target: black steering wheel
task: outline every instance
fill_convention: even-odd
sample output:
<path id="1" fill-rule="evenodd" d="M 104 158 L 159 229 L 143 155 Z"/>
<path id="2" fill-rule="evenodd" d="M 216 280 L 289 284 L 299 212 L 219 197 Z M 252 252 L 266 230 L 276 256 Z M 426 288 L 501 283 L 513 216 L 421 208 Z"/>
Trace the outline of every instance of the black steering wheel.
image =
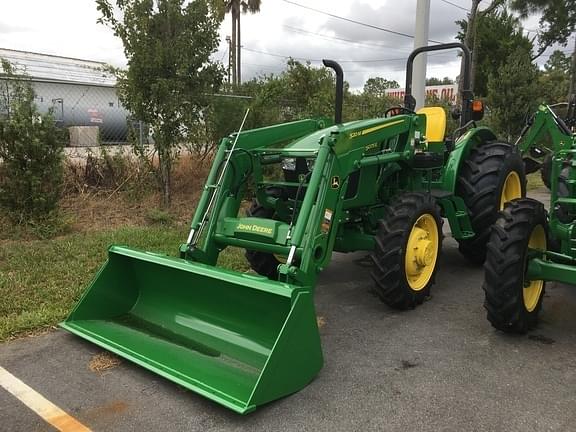
<path id="1" fill-rule="evenodd" d="M 386 110 L 384 114 L 384 117 L 392 117 L 397 115 L 406 114 L 414 114 L 416 113 L 412 110 L 402 106 L 395 106 Z"/>

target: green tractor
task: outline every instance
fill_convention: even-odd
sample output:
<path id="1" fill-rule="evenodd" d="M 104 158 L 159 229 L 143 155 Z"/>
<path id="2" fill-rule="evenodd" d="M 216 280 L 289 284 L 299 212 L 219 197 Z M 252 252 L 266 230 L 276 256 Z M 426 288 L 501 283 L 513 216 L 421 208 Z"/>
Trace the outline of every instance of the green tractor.
<path id="1" fill-rule="evenodd" d="M 554 151 L 554 140 L 558 140 L 555 132 L 558 128 L 554 126 L 557 121 L 543 121 L 544 115 L 540 114 L 540 108 L 527 122 L 516 143 L 520 150 L 524 158 L 526 174 L 530 174 L 539 170 L 542 181 L 548 190 L 551 190 L 552 178 L 552 159 Z M 575 95 L 570 102 L 565 102 L 547 106 L 553 116 L 560 121 L 563 122 L 567 129 L 559 129 L 563 133 L 575 126 L 574 111 L 576 103 Z M 545 129 L 551 127 L 553 132 Z"/>
<path id="2" fill-rule="evenodd" d="M 485 278 L 483 286 L 488 319 L 495 328 L 509 333 L 525 333 L 536 325 L 544 294 L 546 281 L 553 281 L 576 284 L 576 134 L 576 98 L 572 97 L 568 104 L 568 113 L 565 119 L 560 118 L 549 105 L 542 105 L 524 129 L 517 143 L 518 148 L 525 157 L 526 171 L 536 171 L 540 165 L 551 161 L 550 204 L 549 213 L 538 200 L 525 198 L 513 200 L 507 204 L 493 227 L 488 244 L 488 253 L 485 265 Z"/>
<path id="3" fill-rule="evenodd" d="M 180 257 L 170 257 L 117 246 L 110 247 L 106 262 L 62 327 L 237 412 L 246 413 L 263 404 L 300 390 L 315 377 L 324 364 L 313 299 L 318 274 L 328 265 L 334 252 L 368 251 L 372 255 L 374 288 L 381 300 L 398 309 L 413 308 L 428 296 L 436 274 L 443 235 L 441 222 L 446 218 L 463 254 L 475 262 L 483 262 L 489 230 L 505 202 L 525 195 L 525 179 L 522 159 L 513 146 L 500 142 L 491 130 L 474 124 L 483 114 L 482 105 L 474 101 L 469 81 L 470 53 L 464 45 L 454 43 L 417 49 L 408 57 L 405 105 L 388 110 L 383 118 L 342 123 L 343 72 L 335 61 L 324 62 L 337 73 L 335 119 L 309 119 L 239 132 L 222 139 L 194 215 L 188 240 L 179 248 Z M 460 126 L 451 137 L 446 137 L 446 113 L 441 107 L 428 107 L 414 113 L 415 101 L 411 94 L 413 59 L 422 52 L 461 48 L 466 71 L 459 112 Z M 218 266 L 218 255 L 229 246 L 244 249 L 255 274 L 230 271 Z M 246 213 L 242 210 L 249 184 L 256 194 Z"/>

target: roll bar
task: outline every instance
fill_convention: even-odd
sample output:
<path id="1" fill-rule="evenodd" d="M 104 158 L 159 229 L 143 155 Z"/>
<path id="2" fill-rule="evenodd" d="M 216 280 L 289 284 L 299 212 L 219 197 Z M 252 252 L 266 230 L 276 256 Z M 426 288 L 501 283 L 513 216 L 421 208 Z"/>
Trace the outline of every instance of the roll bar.
<path id="1" fill-rule="evenodd" d="M 462 105 L 462 112 L 459 125 L 464 126 L 472 120 L 472 104 L 474 96 L 471 87 L 471 54 L 469 48 L 463 44 L 455 42 L 421 47 L 414 50 L 408 57 L 406 69 L 406 82 L 405 89 L 404 106 L 413 111 L 416 105 L 416 101 L 412 94 L 412 87 L 413 65 L 415 58 L 420 54 L 426 52 L 455 49 L 460 49 L 462 52 L 464 65 L 461 89 L 460 89 Z"/>

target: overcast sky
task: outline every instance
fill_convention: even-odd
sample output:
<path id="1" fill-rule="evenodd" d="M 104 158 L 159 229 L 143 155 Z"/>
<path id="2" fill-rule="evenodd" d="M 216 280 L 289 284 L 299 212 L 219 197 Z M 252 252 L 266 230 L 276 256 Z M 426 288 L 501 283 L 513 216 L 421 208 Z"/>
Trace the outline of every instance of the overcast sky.
<path id="1" fill-rule="evenodd" d="M 243 80 L 262 73 L 278 73 L 284 68 L 288 55 L 301 60 L 310 59 L 314 65 L 323 57 L 341 61 L 345 72 L 345 78 L 353 88 L 360 89 L 368 77 L 379 76 L 396 80 L 403 84 L 406 58 L 414 46 L 411 37 L 402 36 L 344 21 L 292 4 L 294 3 L 408 35 L 414 35 L 416 0 L 357 0 L 345 1 L 323 0 L 263 0 L 260 14 L 242 16 Z M 107 62 L 119 67 L 125 64 L 122 45 L 109 28 L 96 23 L 99 16 L 93 0 L 3 0 L 0 18 L 0 48 L 23 50 Z M 430 41 L 454 42 L 458 28 L 454 21 L 465 17 L 470 0 L 431 0 Z M 427 76 L 455 78 L 459 70 L 459 61 L 454 51 L 429 55 Z M 224 37 L 230 33 L 230 20 L 228 16 L 222 25 L 220 33 L 222 42 L 214 58 L 227 63 L 227 45 Z M 525 29 L 536 29 L 537 17 L 525 22 Z"/>

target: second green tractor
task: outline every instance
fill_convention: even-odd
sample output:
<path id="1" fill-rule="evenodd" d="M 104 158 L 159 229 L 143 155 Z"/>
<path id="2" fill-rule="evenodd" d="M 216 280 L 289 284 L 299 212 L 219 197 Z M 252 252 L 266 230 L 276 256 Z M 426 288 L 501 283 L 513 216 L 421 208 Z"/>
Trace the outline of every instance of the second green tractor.
<path id="1" fill-rule="evenodd" d="M 516 144 L 524 157 L 527 172 L 533 172 L 549 164 L 544 176 L 550 188 L 549 207 L 547 211 L 542 202 L 529 198 L 516 199 L 507 204 L 495 223 L 489 239 L 489 251 L 485 265 L 484 292 L 488 319 L 495 328 L 509 333 L 524 333 L 535 327 L 542 305 L 547 280 L 576 285 L 576 96 L 568 102 L 555 106 L 541 105 L 528 122 Z M 566 117 L 562 117 L 555 112 L 559 105 L 567 107 Z"/>

